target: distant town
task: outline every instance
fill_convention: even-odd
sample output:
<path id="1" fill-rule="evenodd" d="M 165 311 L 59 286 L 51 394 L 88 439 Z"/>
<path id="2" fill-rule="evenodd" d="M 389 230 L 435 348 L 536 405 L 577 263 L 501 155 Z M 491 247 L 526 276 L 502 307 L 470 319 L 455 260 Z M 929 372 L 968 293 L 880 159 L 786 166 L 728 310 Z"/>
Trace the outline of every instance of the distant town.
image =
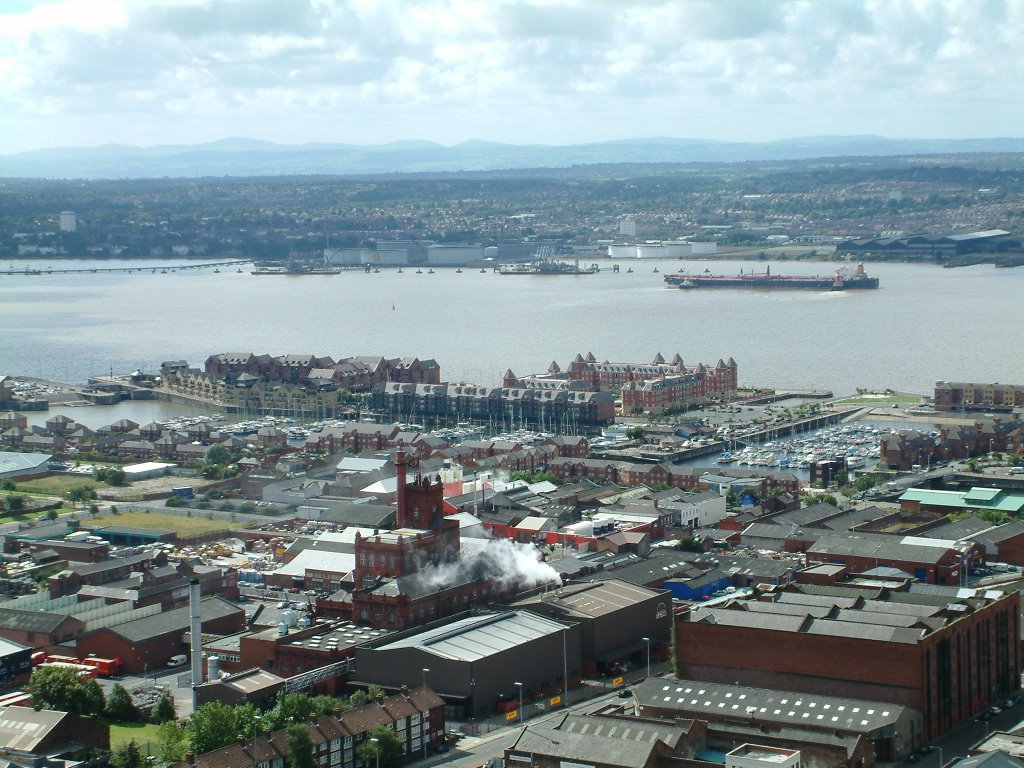
<path id="1" fill-rule="evenodd" d="M 839 159 L 741 163 L 615 166 L 614 177 L 604 165 L 522 171 L 354 177 L 56 181 L 5 179 L 0 189 L 7 204 L 0 208 L 0 259 L 94 258 L 111 260 L 152 259 L 251 260 L 264 267 L 297 271 L 350 268 L 460 267 L 527 262 L 541 255 L 590 263 L 595 259 L 757 257 L 770 250 L 773 258 L 923 261 L 955 266 L 983 262 L 1012 266 L 1024 262 L 1020 233 L 1024 193 L 1015 155 L 980 154 L 949 156 L 941 166 L 932 157 L 862 158 L 855 170 Z"/>
<path id="2" fill-rule="evenodd" d="M 0 377 L 0 474 L 4 547 L 0 615 L 0 754 L 19 765 L 30 758 L 75 766 L 99 759 L 206 768 L 297 765 L 310 753 L 325 767 L 385 764 L 677 766 L 797 764 L 859 768 L 929 759 L 932 749 L 994 754 L 1020 742 L 1012 732 L 1021 684 L 1021 585 L 1024 581 L 1024 385 L 939 381 L 928 395 L 866 390 L 851 396 L 742 387 L 741 364 L 723 351 L 720 360 L 696 361 L 676 352 L 646 361 L 608 361 L 588 351 L 538 372 L 506 371 L 499 388 L 446 382 L 440 362 L 427 357 L 276 355 L 255 351 L 213 353 L 199 366 L 173 359 L 156 371 L 98 374 L 85 385 Z M 140 424 L 125 417 L 91 430 L 68 413 L 150 399 L 200 408 L 202 414 Z"/>
<path id="3" fill-rule="evenodd" d="M 18 768 L 382 768 L 452 764 L 460 768 L 875 768 L 905 763 L 1022 768 L 1020 717 L 1024 567 L 1024 384 L 938 381 L 930 392 L 862 389 L 853 394 L 744 385 L 744 353 L 714 348 L 703 361 L 680 349 L 623 361 L 587 349 L 528 371 L 508 362 L 489 384 L 455 379 L 425 350 L 406 356 L 210 349 L 205 360 L 166 359 L 148 369 L 95 371 L 84 383 L 0 375 L 0 759 Z M 872 262 L 1021 266 L 1024 193 L 1016 156 L 977 154 L 934 157 L 623 166 L 393 176 L 72 181 L 5 179 L 0 187 L 0 256 L 7 279 L 115 272 L 250 272 L 256 285 L 326 280 L 342 272 L 492 272 L 511 282 L 594 280 L 597 272 L 647 272 L 656 285 L 687 291 L 720 288 L 849 291 L 882 287 Z M 837 261 L 829 267 L 779 269 L 768 260 Z M 140 403 L 176 414 L 133 421 L 131 407 Z M 689 263 L 731 259 L 766 262 L 754 269 Z"/>

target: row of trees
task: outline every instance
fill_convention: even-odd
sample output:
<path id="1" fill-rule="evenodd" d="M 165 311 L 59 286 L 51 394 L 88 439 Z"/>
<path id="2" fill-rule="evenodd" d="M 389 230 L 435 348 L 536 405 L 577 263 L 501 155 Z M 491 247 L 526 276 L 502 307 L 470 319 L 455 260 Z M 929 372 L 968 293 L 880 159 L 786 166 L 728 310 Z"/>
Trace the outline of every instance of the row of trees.
<path id="1" fill-rule="evenodd" d="M 136 722 L 146 720 L 160 725 L 155 739 L 157 756 L 165 762 L 181 761 L 187 752 L 203 754 L 234 743 L 239 739 L 253 738 L 260 731 L 286 730 L 286 742 L 293 768 L 315 768 L 312 744 L 305 724 L 312 718 L 349 710 L 383 698 L 383 690 L 375 686 L 347 697 L 315 696 L 281 693 L 272 708 L 263 712 L 251 704 L 233 706 L 218 702 L 210 702 L 198 708 L 184 724 L 177 722 L 174 700 L 168 691 L 163 692 L 152 709 L 147 712 L 140 709 L 123 686 L 116 683 L 106 697 L 97 680 L 81 677 L 75 669 L 64 667 L 46 667 L 35 670 L 30 679 L 28 690 L 40 707 L 85 716 L 104 717 L 115 722 Z M 387 765 L 402 754 L 402 743 L 394 731 L 385 727 L 375 727 L 361 746 L 361 760 Z M 139 768 L 144 762 L 137 742 L 129 741 L 113 750 L 110 763 L 117 768 Z"/>
<path id="2" fill-rule="evenodd" d="M 34 671 L 29 681 L 28 690 L 40 707 L 85 716 L 102 716 L 121 722 L 132 722 L 145 720 L 160 723 L 176 719 L 176 712 L 173 698 L 166 690 L 162 693 L 154 707 L 148 713 L 136 706 L 127 690 L 121 684 L 115 684 L 109 695 L 105 695 L 97 680 L 82 677 L 77 670 L 69 667 L 43 667 Z"/>

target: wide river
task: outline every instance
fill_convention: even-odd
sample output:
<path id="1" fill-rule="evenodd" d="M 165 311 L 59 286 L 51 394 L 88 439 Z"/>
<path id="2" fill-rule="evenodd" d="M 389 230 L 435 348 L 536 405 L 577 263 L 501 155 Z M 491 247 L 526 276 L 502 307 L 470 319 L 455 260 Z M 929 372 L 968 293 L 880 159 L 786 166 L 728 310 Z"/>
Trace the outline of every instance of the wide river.
<path id="1" fill-rule="evenodd" d="M 930 394 L 938 379 L 1024 384 L 1024 270 L 979 266 L 955 269 L 903 264 L 868 264 L 868 273 L 880 277 L 881 289 L 843 292 L 669 289 L 662 275 L 683 269 L 728 274 L 765 266 L 755 262 L 622 262 L 619 274 L 605 261 L 599 274 L 583 276 L 506 276 L 475 270 L 353 272 L 326 276 L 258 276 L 225 268 L 153 273 L 152 269 L 128 274 L 13 275 L 8 270 L 131 266 L 125 262 L 0 261 L 0 373 L 83 383 L 89 375 L 108 372 L 157 371 L 162 360 L 185 359 L 200 367 L 209 354 L 228 351 L 285 354 L 416 356 L 438 360 L 444 380 L 496 385 L 508 367 L 520 375 L 546 370 L 552 359 L 564 368 L 578 352 L 614 362 L 649 361 L 659 352 L 668 360 L 677 351 L 688 365 L 732 357 L 738 362 L 741 385 L 833 390 L 838 396 L 865 386 Z M 772 263 L 772 271 L 782 274 L 831 274 L 832 263 Z"/>

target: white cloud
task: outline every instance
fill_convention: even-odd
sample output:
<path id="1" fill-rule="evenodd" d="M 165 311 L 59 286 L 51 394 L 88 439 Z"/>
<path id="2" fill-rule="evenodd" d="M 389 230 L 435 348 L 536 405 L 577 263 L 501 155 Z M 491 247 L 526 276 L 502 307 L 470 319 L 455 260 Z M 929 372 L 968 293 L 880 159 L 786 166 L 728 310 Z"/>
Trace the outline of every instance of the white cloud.
<path id="1" fill-rule="evenodd" d="M 1024 3 L 963 0 L 506 0 L 78 0 L 46 0 L 0 14 L 0 152 L 43 146 L 198 142 L 241 134 L 283 142 L 324 141 L 370 143 L 416 137 L 451 143 L 471 138 L 516 142 L 569 143 L 649 135 L 699 136 L 755 140 L 816 133 L 871 133 L 900 136 L 1014 135 L 1024 123 L 1024 59 L 1017 50 L 1024 35 Z"/>

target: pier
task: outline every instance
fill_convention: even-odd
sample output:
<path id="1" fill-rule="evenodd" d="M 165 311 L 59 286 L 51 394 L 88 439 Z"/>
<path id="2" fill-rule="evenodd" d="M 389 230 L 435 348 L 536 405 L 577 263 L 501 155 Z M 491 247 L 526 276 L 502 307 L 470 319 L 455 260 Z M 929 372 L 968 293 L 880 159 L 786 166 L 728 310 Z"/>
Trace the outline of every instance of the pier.
<path id="1" fill-rule="evenodd" d="M 833 411 L 780 424 L 773 424 L 746 434 L 741 437 L 730 438 L 730 442 L 744 446 L 755 445 L 774 439 L 812 430 L 838 423 L 861 411 L 861 408 L 846 408 Z"/>
<path id="2" fill-rule="evenodd" d="M 67 268 L 57 269 L 48 268 L 44 270 L 40 269 L 28 268 L 19 270 L 11 268 L 2 273 L 9 275 L 23 275 L 38 276 L 42 275 L 108 273 L 125 273 L 142 272 L 161 273 L 235 266 L 253 263 L 251 259 L 236 259 L 230 260 L 197 264 L 146 266 L 120 267 L 106 267 L 71 269 Z"/>

